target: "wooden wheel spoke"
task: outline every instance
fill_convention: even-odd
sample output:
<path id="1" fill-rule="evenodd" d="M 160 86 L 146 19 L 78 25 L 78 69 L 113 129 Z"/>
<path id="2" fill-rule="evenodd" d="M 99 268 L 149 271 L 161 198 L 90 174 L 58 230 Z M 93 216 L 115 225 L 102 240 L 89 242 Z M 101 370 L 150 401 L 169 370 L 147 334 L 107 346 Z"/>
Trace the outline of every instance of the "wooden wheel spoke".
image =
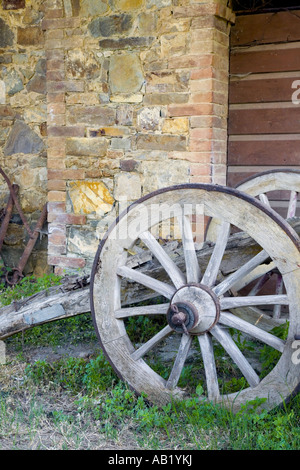
<path id="1" fill-rule="evenodd" d="M 279 351 L 282 352 L 285 345 L 284 341 L 269 333 L 248 322 L 243 320 L 228 312 L 221 312 L 220 317 L 220 323 L 229 327 L 237 329 L 257 339 Z"/>
<path id="2" fill-rule="evenodd" d="M 269 207 L 271 207 L 271 205 L 268 198 L 266 194 L 261 194 L 260 193 L 259 198 L 261 202 Z"/>
<path id="3" fill-rule="evenodd" d="M 184 215 L 178 218 L 178 220 L 181 230 L 183 248 L 186 268 L 186 275 L 188 283 L 194 282 L 196 283 L 200 282 L 201 273 L 195 249 L 195 245 L 193 240 L 193 236 L 191 224 L 189 216 Z"/>
<path id="4" fill-rule="evenodd" d="M 230 231 L 230 224 L 226 222 L 222 222 L 222 223 L 219 229 L 218 235 L 213 252 L 211 256 L 208 264 L 202 279 L 201 282 L 203 284 L 210 287 L 214 286 L 216 281 L 219 270 L 224 253 L 227 243 Z"/>
<path id="5" fill-rule="evenodd" d="M 147 315 L 166 314 L 169 308 L 170 304 L 169 303 L 165 303 L 163 304 L 152 305 L 146 306 L 130 307 L 117 309 L 115 312 L 115 317 L 119 319 L 124 318 L 142 315 Z"/>
<path id="6" fill-rule="evenodd" d="M 258 385 L 260 380 L 258 376 L 243 354 L 241 352 L 239 348 L 238 348 L 228 332 L 222 328 L 216 325 L 211 331 L 211 333 L 219 342 L 227 352 L 232 359 L 239 368 L 251 387 L 254 387 Z"/>
<path id="7" fill-rule="evenodd" d="M 230 309 L 239 307 L 243 307 L 261 305 L 288 305 L 289 303 L 288 299 L 286 295 L 263 295 L 259 296 L 255 296 L 235 297 L 225 297 L 220 299 L 221 310 Z"/>
<path id="8" fill-rule="evenodd" d="M 277 276 L 276 289 L 276 293 L 277 295 L 281 295 L 283 291 L 284 285 L 283 279 L 280 273 Z M 273 318 L 280 318 L 281 312 L 281 304 L 278 304 L 274 306 L 273 313 Z"/>
<path id="9" fill-rule="evenodd" d="M 202 355 L 204 366 L 207 387 L 208 399 L 213 401 L 217 399 L 220 395 L 218 381 L 213 348 L 211 335 L 207 333 L 206 334 L 198 336 L 198 339 Z"/>
<path id="10" fill-rule="evenodd" d="M 179 380 L 185 362 L 192 343 L 192 337 L 189 335 L 183 334 L 181 340 L 177 355 L 172 369 L 166 385 L 167 389 L 171 389 L 175 388 Z"/>
<path id="11" fill-rule="evenodd" d="M 163 328 L 160 332 L 155 335 L 149 340 L 145 343 L 133 353 L 132 352 L 131 356 L 133 360 L 137 360 L 141 358 L 155 346 L 173 332 L 173 330 L 167 324 L 167 326 Z"/>
<path id="12" fill-rule="evenodd" d="M 141 239 L 164 268 L 170 278 L 177 289 L 186 283 L 185 277 L 181 271 L 171 259 L 162 247 L 157 241 L 153 235 L 148 231 L 141 233 L 139 238 Z"/>
<path id="13" fill-rule="evenodd" d="M 138 271 L 133 269 L 126 266 L 122 266 L 117 269 L 117 274 L 124 277 L 128 278 L 141 284 L 151 289 L 169 299 L 172 297 L 176 290 L 175 288 L 163 282 L 153 278 Z"/>
<path id="14" fill-rule="evenodd" d="M 298 194 L 297 192 L 293 190 L 290 194 L 290 198 L 287 213 L 287 219 L 295 216 L 297 207 L 297 200 Z"/>
<path id="15" fill-rule="evenodd" d="M 239 281 L 250 273 L 262 263 L 269 257 L 268 253 L 264 250 L 259 253 L 233 273 L 227 277 L 219 284 L 213 289 L 216 295 L 220 296 L 230 289 L 232 287 Z"/>

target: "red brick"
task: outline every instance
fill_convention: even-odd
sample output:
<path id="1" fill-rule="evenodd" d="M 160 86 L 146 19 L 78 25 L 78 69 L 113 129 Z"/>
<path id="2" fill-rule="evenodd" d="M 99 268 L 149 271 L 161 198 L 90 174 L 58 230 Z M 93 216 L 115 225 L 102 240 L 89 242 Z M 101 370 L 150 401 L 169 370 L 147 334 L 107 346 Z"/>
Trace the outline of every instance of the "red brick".
<path id="1" fill-rule="evenodd" d="M 47 40 L 58 39 L 62 39 L 64 36 L 64 30 L 62 29 L 58 29 L 56 30 L 50 30 L 46 31 L 45 36 L 46 42 Z"/>
<path id="2" fill-rule="evenodd" d="M 66 240 L 66 226 L 64 225 L 56 225 L 53 227 L 50 223 L 48 227 L 49 228 L 48 232 L 48 241 L 54 245 L 61 245 L 65 244 Z M 48 216 L 49 218 L 49 213 Z"/>
<path id="3" fill-rule="evenodd" d="M 60 8 L 51 9 L 47 8 L 45 10 L 44 19 L 48 19 L 61 18 L 64 16 L 64 10 Z"/>
<path id="4" fill-rule="evenodd" d="M 214 102 L 214 95 L 212 91 L 211 92 L 195 93 L 191 94 L 189 102 L 190 104 L 205 103 L 205 104 Z"/>
<path id="5" fill-rule="evenodd" d="M 57 49 L 64 48 L 64 43 L 62 39 L 58 38 L 56 39 L 49 39 L 46 41 L 45 42 L 45 50 L 53 49 Z"/>
<path id="6" fill-rule="evenodd" d="M 209 175 L 203 175 L 199 176 L 190 176 L 190 183 L 211 183 L 211 176 Z"/>
<path id="7" fill-rule="evenodd" d="M 169 105 L 168 108 L 168 115 L 173 117 L 178 116 L 189 116 L 206 115 L 213 114 L 214 108 L 213 110 L 213 105 L 209 103 L 210 104 L 191 104 L 173 105 Z"/>
<path id="8" fill-rule="evenodd" d="M 190 174 L 191 176 L 210 175 L 211 171 L 211 165 L 209 165 L 198 163 L 194 163 L 196 164 L 191 164 L 190 169 Z"/>
<path id="9" fill-rule="evenodd" d="M 55 58 L 51 59 L 48 59 L 47 62 L 47 72 L 52 71 L 64 71 L 64 59 L 62 58 Z"/>
<path id="10" fill-rule="evenodd" d="M 66 184 L 65 180 L 49 180 L 48 183 L 48 191 L 64 191 L 66 188 Z"/>
<path id="11" fill-rule="evenodd" d="M 53 29 L 70 28 L 74 28 L 80 26 L 80 19 L 78 18 L 74 18 L 70 17 L 68 18 L 54 18 L 46 19 L 48 18 L 43 19 L 42 24 L 42 28 L 45 30 Z"/>
<path id="12" fill-rule="evenodd" d="M 56 214 L 52 213 L 53 214 L 48 214 L 48 222 L 57 223 L 63 223 L 67 225 L 82 225 L 86 223 L 86 216 L 82 215 L 63 213 Z"/>
<path id="13" fill-rule="evenodd" d="M 52 149 L 53 151 L 54 149 L 57 150 L 64 151 L 66 142 L 64 138 L 62 137 L 49 137 L 48 140 L 48 147 Z"/>
<path id="14" fill-rule="evenodd" d="M 52 190 L 48 192 L 48 201 L 51 202 L 64 202 L 66 199 L 66 195 L 65 191 L 56 191 Z"/>
<path id="15" fill-rule="evenodd" d="M 64 102 L 59 102 L 55 103 L 48 103 L 47 108 L 47 112 L 53 115 L 62 114 L 64 114 L 66 110 L 66 106 Z"/>
<path id="16" fill-rule="evenodd" d="M 61 213 L 66 211 L 66 204 L 62 202 L 48 202 L 48 214 L 53 212 L 54 213 Z M 65 182 L 64 183 L 65 185 Z"/>
<path id="17" fill-rule="evenodd" d="M 213 129 L 211 128 L 195 128 L 190 130 L 190 139 L 193 140 L 208 140 L 212 138 L 213 136 Z"/>
<path id="18" fill-rule="evenodd" d="M 194 151 L 196 152 L 192 152 L 186 151 L 188 152 L 170 152 L 168 155 L 170 159 L 176 159 L 189 161 L 194 163 L 198 163 L 209 164 L 211 161 L 212 156 L 210 152 L 200 152 Z"/>
<path id="19" fill-rule="evenodd" d="M 47 84 L 47 91 L 48 93 L 52 93 L 65 92 L 66 90 L 64 81 L 48 81 Z"/>
<path id="20" fill-rule="evenodd" d="M 49 103 L 64 102 L 65 100 L 65 93 L 48 93 L 47 96 L 47 102 Z"/>
<path id="21" fill-rule="evenodd" d="M 65 74 L 64 70 L 60 69 L 62 70 L 52 70 L 47 71 L 46 76 L 47 80 L 50 81 L 59 81 L 64 80 Z"/>
<path id="22" fill-rule="evenodd" d="M 84 258 L 72 258 L 64 256 L 49 256 L 48 259 L 48 264 L 51 265 L 63 267 L 68 268 L 82 268 L 84 267 L 86 262 L 85 262 Z"/>
<path id="23" fill-rule="evenodd" d="M 49 50 L 45 51 L 45 56 L 47 60 L 47 61 L 54 60 L 63 60 L 65 55 L 65 51 L 59 49 L 55 49 L 53 50 Z"/>
<path id="24" fill-rule="evenodd" d="M 62 126 L 65 125 L 65 115 L 61 114 L 62 115 L 48 115 L 47 121 L 47 125 L 50 126 L 54 126 L 54 125 L 58 126 Z"/>
<path id="25" fill-rule="evenodd" d="M 50 146 L 47 151 L 47 155 L 48 159 L 59 159 L 57 158 L 64 159 L 65 157 L 65 151 L 63 150 L 53 148 L 53 150 Z"/>
<path id="26" fill-rule="evenodd" d="M 49 126 L 48 129 L 48 136 L 59 137 L 59 136 L 64 137 L 84 137 L 85 135 L 85 127 L 79 126 Z"/>
<path id="27" fill-rule="evenodd" d="M 196 139 L 192 140 L 191 138 L 189 148 L 190 153 L 191 152 L 208 152 L 212 150 L 212 142 L 209 140 L 200 140 Z"/>
<path id="28" fill-rule="evenodd" d="M 212 127 L 222 128 L 226 129 L 227 127 L 227 122 L 226 118 L 219 117 L 219 116 L 208 115 L 204 115 L 202 116 L 195 116 L 191 117 L 190 122 L 190 124 L 191 128 Z"/>
<path id="29" fill-rule="evenodd" d="M 197 17 L 205 15 L 214 15 L 218 12 L 216 3 L 202 3 L 204 4 L 179 7 L 175 7 L 173 10 L 173 17 L 176 18 L 180 18 Z"/>
<path id="30" fill-rule="evenodd" d="M 197 55 L 186 55 L 178 57 L 178 56 L 169 59 L 168 66 L 169 69 L 192 68 L 206 68 L 213 65 L 214 59 L 212 54 L 201 54 Z"/>
<path id="31" fill-rule="evenodd" d="M 64 170 L 48 170 L 48 180 L 52 179 L 59 180 L 57 179 L 66 180 L 74 180 L 83 179 L 85 178 L 85 174 L 84 170 L 80 169 L 66 169 Z"/>
<path id="32" fill-rule="evenodd" d="M 64 169 L 66 168 L 65 164 L 65 160 L 63 158 L 59 158 L 51 159 L 48 158 L 47 165 L 48 169 L 59 170 Z M 49 187 L 48 188 L 49 190 Z"/>
<path id="33" fill-rule="evenodd" d="M 67 250 L 66 249 L 66 243 L 61 245 L 55 245 L 49 242 L 48 243 L 48 254 L 49 256 L 54 255 L 65 255 Z"/>

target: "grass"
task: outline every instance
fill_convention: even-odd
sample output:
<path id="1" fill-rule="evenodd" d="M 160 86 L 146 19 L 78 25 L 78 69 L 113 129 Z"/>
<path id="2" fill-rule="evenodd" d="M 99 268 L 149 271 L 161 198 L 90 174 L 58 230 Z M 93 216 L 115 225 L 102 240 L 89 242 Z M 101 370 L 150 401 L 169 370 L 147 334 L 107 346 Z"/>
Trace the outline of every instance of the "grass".
<path id="1" fill-rule="evenodd" d="M 228 410 L 205 401 L 200 406 L 197 395 L 185 401 L 172 403 L 160 408 L 148 402 L 146 397 L 137 395 L 116 376 L 99 347 L 88 357 L 77 357 L 67 356 L 54 360 L 29 361 L 27 352 L 32 348 L 50 347 L 54 350 L 62 344 L 73 344 L 95 342 L 96 338 L 90 315 L 82 315 L 43 325 L 6 339 L 9 361 L 6 365 L 0 366 L 0 450 L 11 449 L 87 450 L 91 449 L 130 450 L 245 450 L 298 450 L 300 446 L 300 396 L 296 396 L 290 403 L 270 412 L 261 411 L 258 400 L 249 403 L 234 415 Z M 187 367 L 186 376 L 188 382 L 189 372 Z"/>

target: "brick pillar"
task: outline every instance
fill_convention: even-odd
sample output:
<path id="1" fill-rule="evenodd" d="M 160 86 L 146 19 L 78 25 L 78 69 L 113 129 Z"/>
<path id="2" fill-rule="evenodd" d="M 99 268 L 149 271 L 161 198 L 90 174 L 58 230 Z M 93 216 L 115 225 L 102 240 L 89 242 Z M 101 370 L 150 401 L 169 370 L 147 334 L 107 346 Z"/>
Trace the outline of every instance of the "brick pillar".
<path id="1" fill-rule="evenodd" d="M 85 264 L 85 259 L 66 256 L 67 249 L 66 228 L 67 224 L 85 224 L 85 216 L 66 213 L 66 180 L 71 179 L 84 179 L 86 174 L 81 170 L 66 169 L 66 138 L 73 135 L 78 136 L 85 135 L 82 127 L 66 125 L 66 94 L 73 85 L 65 79 L 65 52 L 72 47 L 72 30 L 78 27 L 80 19 L 72 15 L 72 11 L 65 11 L 63 2 L 58 0 L 47 0 L 44 5 L 45 9 L 43 24 L 45 32 L 45 46 L 47 66 L 47 124 L 48 146 L 47 158 L 48 172 L 48 230 L 49 234 L 48 241 L 48 263 L 55 266 L 55 273 L 62 274 L 64 268 L 82 268 Z M 74 40 L 75 44 L 78 45 L 78 41 Z"/>
<path id="2" fill-rule="evenodd" d="M 190 126 L 189 131 L 189 146 L 188 151 L 175 158 L 186 158 L 190 163 L 190 182 L 205 182 L 217 184 L 226 184 L 227 150 L 228 83 L 229 65 L 229 37 L 231 25 L 234 21 L 234 13 L 226 6 L 227 2 L 222 0 L 216 1 L 210 1 L 204 3 L 191 5 L 187 7 L 178 7 L 174 9 L 174 17 L 181 18 L 190 18 L 190 37 L 188 53 L 181 57 L 174 57 L 173 65 L 177 70 L 187 68 L 191 71 L 189 84 L 190 94 L 188 103 L 168 106 L 169 117 L 188 117 Z M 172 67 L 172 58 L 168 65 Z"/>

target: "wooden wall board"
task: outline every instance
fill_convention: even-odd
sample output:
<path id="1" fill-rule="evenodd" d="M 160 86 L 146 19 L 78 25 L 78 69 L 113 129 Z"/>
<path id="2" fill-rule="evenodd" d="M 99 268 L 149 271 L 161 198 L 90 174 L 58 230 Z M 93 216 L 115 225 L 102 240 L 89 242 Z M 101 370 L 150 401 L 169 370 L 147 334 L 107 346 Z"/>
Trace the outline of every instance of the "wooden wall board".
<path id="1" fill-rule="evenodd" d="M 229 100 L 231 104 L 238 103 L 282 102 L 291 100 L 293 95 L 298 87 L 295 82 L 300 79 L 300 69 L 297 78 L 294 76 L 286 78 L 276 78 L 276 77 L 260 79 L 249 79 L 231 80 L 229 88 Z"/>
<path id="2" fill-rule="evenodd" d="M 288 107 L 276 107 L 269 109 L 251 109 L 247 108 L 239 109 L 229 109 L 229 121 L 228 130 L 230 135 L 251 134 L 265 134 L 300 133 L 300 108 L 295 105 Z"/>
<path id="3" fill-rule="evenodd" d="M 256 73 L 277 72 L 297 71 L 300 70 L 300 42 L 298 47 L 294 47 L 278 48 L 274 47 L 273 49 L 263 50 L 250 50 L 244 51 L 233 50 L 230 56 L 230 76 L 238 75 L 243 75 Z"/>
<path id="4" fill-rule="evenodd" d="M 247 166 L 251 165 L 258 166 L 256 165 L 266 166 L 271 164 L 277 167 L 294 165 L 297 166 L 300 162 L 300 140 L 289 140 L 285 135 L 285 140 L 258 140 L 252 139 L 250 135 L 248 140 L 229 140 L 228 145 L 228 165 L 233 166 L 231 165 Z"/>
<path id="5" fill-rule="evenodd" d="M 300 169 L 300 98 L 300 10 L 271 13 L 237 16 L 236 23 L 231 32 L 229 100 L 227 185 L 235 187 L 247 178 L 268 170 L 281 168 Z M 288 204 L 288 193 L 281 191 L 270 195 L 271 206 L 282 215 L 286 215 Z"/>
<path id="6" fill-rule="evenodd" d="M 237 46 L 255 44 L 280 43 L 300 40 L 300 10 L 292 10 L 290 11 L 286 11 L 262 14 L 255 15 L 255 21 L 253 21 L 254 15 L 249 15 L 237 16 L 235 26 L 232 28 L 231 41 L 232 46 Z"/>

